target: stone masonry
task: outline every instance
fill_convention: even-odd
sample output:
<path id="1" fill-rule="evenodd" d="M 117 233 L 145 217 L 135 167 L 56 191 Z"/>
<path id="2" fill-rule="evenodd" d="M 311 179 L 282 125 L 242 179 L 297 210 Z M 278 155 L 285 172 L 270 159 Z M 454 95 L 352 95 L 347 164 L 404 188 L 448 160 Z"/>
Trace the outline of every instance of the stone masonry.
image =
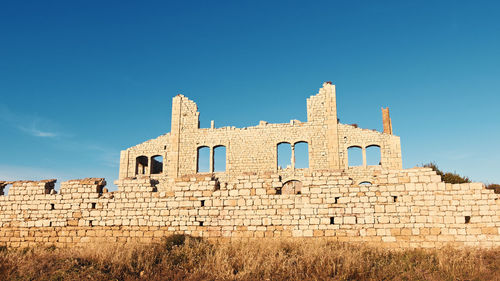
<path id="1" fill-rule="evenodd" d="M 55 180 L 0 182 L 0 238 L 0 245 L 15 247 L 42 245 L 70 246 L 98 242 L 110 243 L 135 241 L 146 242 L 158 241 L 164 236 L 175 233 L 211 238 L 310 237 L 327 237 L 333 240 L 367 242 L 393 247 L 440 247 L 446 245 L 491 247 L 500 245 L 500 196 L 480 183 L 446 184 L 429 168 L 402 169 L 400 138 L 391 134 L 393 130 L 388 108 L 382 109 L 383 132 L 361 129 L 354 125 L 339 124 L 337 116 L 335 86 L 327 81 L 317 94 L 307 99 L 307 122 L 292 120 L 286 124 L 272 124 L 262 121 L 257 126 L 245 128 L 223 127 L 199 128 L 199 113 L 195 103 L 182 95 L 173 98 L 171 132 L 125 150 L 121 152 L 119 178 L 116 182 L 119 191 L 107 192 L 105 179 L 93 178 L 63 182 L 58 193 L 54 189 Z M 299 143 L 307 145 L 308 168 L 296 168 L 295 148 Z M 278 165 L 278 145 L 286 143 L 291 147 L 290 165 L 285 168 Z M 359 166 L 349 166 L 349 151 L 353 148 L 361 149 L 363 163 Z M 366 149 L 377 147 L 380 152 L 379 165 L 368 165 Z M 209 149 L 208 172 L 200 172 L 200 148 Z M 218 148 L 225 148 L 225 169 L 216 171 L 215 158 Z M 10 184 L 8 195 L 3 195 L 3 189 Z"/>

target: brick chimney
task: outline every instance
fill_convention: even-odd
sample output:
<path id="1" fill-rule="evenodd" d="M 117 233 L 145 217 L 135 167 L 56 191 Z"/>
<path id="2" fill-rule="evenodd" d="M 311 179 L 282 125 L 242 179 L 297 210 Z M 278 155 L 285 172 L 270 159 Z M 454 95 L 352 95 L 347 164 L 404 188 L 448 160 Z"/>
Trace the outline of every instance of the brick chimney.
<path id="1" fill-rule="evenodd" d="M 383 129 L 383 132 L 392 135 L 392 124 L 388 107 L 384 109 L 382 106 Z"/>

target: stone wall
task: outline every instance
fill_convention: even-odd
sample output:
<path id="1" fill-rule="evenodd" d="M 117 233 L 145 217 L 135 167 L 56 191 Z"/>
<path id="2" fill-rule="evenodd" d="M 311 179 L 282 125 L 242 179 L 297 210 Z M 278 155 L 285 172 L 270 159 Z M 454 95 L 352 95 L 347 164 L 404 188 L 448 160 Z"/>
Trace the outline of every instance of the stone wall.
<path id="1" fill-rule="evenodd" d="M 307 122 L 292 120 L 286 124 L 272 124 L 262 121 L 257 126 L 245 128 L 224 127 L 199 129 L 199 113 L 195 103 L 182 95 L 173 98 L 171 132 L 125 150 L 121 152 L 118 191 L 108 193 L 104 179 L 93 178 L 63 182 L 58 194 L 54 189 L 55 180 L 0 182 L 0 245 L 19 247 L 42 244 L 64 246 L 83 245 L 94 242 L 156 241 L 167 235 L 177 233 L 210 238 L 311 237 L 325 237 L 341 241 L 361 241 L 395 247 L 439 247 L 447 244 L 490 247 L 500 245 L 500 219 L 498 194 L 478 183 L 453 185 L 443 183 L 438 175 L 429 168 L 402 169 L 400 138 L 392 134 L 392 126 L 388 109 L 383 109 L 384 133 L 338 123 L 335 86 L 327 81 L 316 95 L 307 98 Z M 294 164 L 294 146 L 304 142 L 308 144 L 308 167 L 297 169 Z M 290 167 L 278 168 L 277 144 L 290 143 L 292 156 Z M 197 166 L 199 147 L 209 147 L 211 160 L 208 173 L 200 173 Z M 225 171 L 214 172 L 214 149 L 221 146 L 226 148 Z M 363 163 L 357 167 L 349 167 L 348 150 L 355 147 L 361 148 Z M 380 147 L 380 164 L 368 165 L 365 150 L 373 146 Z M 6 196 L 3 188 L 12 184 Z"/>
<path id="2" fill-rule="evenodd" d="M 62 183 L 59 195 L 52 191 L 53 181 L 33 182 L 14 182 L 7 196 L 0 196 L 0 244 L 14 247 L 31 246 L 39 244 L 65 246 L 81 245 L 95 241 L 122 242 L 136 240 L 144 242 L 156 241 L 169 234 L 180 233 L 209 238 L 310 237 L 326 237 L 341 241 L 361 241 L 395 247 L 439 247 L 447 244 L 490 247 L 500 245 L 500 227 L 499 196 L 479 183 L 461 184 L 444 184 L 431 169 L 384 170 L 379 167 L 372 167 L 368 169 L 354 168 L 344 172 L 314 172 L 289 178 L 276 174 L 239 176 L 235 179 L 223 181 L 212 176 L 194 175 L 181 177 L 176 180 L 155 180 L 150 178 L 124 179 L 116 181 L 120 191 L 106 192 L 104 179 L 74 180 Z"/>

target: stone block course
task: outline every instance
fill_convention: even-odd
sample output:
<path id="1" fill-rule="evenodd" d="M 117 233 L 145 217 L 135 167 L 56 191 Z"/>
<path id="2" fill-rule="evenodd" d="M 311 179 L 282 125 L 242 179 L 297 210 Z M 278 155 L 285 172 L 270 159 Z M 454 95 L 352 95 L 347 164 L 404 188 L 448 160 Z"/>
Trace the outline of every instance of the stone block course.
<path id="1" fill-rule="evenodd" d="M 0 182 L 0 245 L 19 247 L 40 245 L 79 246 L 95 242 L 155 242 L 168 235 L 178 233 L 208 238 L 325 237 L 340 241 L 368 242 L 393 247 L 439 247 L 447 245 L 492 247 L 500 245 L 500 195 L 478 183 L 445 184 L 437 174 L 429 168 L 402 169 L 400 138 L 393 135 L 388 109 L 383 109 L 384 133 L 339 123 L 337 118 L 335 86 L 326 82 L 317 94 L 307 99 L 307 123 L 294 120 L 285 124 L 270 124 L 261 120 L 258 126 L 245 128 L 198 128 L 199 115 L 196 104 L 180 94 L 173 99 L 171 132 L 120 152 L 119 180 L 115 182 L 119 191 L 107 192 L 105 179 L 93 178 L 63 182 L 58 194 L 54 189 L 55 180 Z M 222 145 L 226 148 L 226 171 L 215 172 L 212 161 L 208 173 L 197 173 L 198 148 L 204 146 L 210 147 L 211 161 L 216 148 Z M 296 169 L 294 161 L 294 146 L 300 142 L 308 142 L 308 168 Z M 277 161 L 277 144 L 288 142 L 292 148 L 291 166 L 279 168 Z M 354 167 L 348 166 L 348 149 L 354 146 L 363 150 L 363 166 Z M 380 165 L 366 166 L 365 149 L 376 144 L 380 149 Z M 7 185 L 12 185 L 6 196 L 3 191 Z"/>
<path id="2" fill-rule="evenodd" d="M 172 197 L 160 191 L 138 192 L 118 191 L 99 194 L 104 180 L 97 180 L 90 184 L 87 180 L 64 182 L 62 186 L 72 186 L 72 189 L 61 189 L 61 194 L 51 194 L 35 199 L 38 193 L 34 191 L 27 199 L 9 195 L 0 198 L 0 243 L 9 246 L 27 246 L 37 244 L 55 244 L 63 246 L 81 245 L 103 237 L 113 241 L 130 241 L 139 236 L 144 241 L 153 241 L 171 233 L 182 233 L 210 238 L 225 237 L 313 237 L 317 236 L 344 237 L 344 241 L 377 241 L 399 247 L 439 247 L 453 241 L 454 245 L 494 246 L 500 243 L 499 229 L 500 223 L 499 206 L 495 201 L 500 196 L 478 184 L 461 184 L 459 189 L 430 191 L 428 185 L 435 186 L 428 178 L 422 177 L 423 182 L 405 183 L 412 187 L 399 192 L 399 185 L 386 184 L 361 187 L 349 184 L 335 184 L 317 194 L 312 187 L 300 194 L 232 193 L 220 189 L 217 195 L 204 196 L 197 192 L 220 184 L 217 180 L 203 178 L 196 181 L 189 181 L 188 191 L 184 182 L 173 183 L 167 187 L 178 195 Z M 252 187 L 261 180 L 267 181 L 270 178 L 249 178 L 228 182 L 228 186 L 236 186 L 241 183 Z M 311 175 L 296 178 L 302 182 L 314 183 L 316 178 L 327 182 L 335 181 L 334 177 Z M 14 186 L 34 190 L 44 186 L 45 182 L 13 182 Z M 395 177 L 406 177 L 408 173 L 429 173 L 426 169 L 408 169 L 388 174 Z M 465 207 L 478 207 L 475 211 L 460 210 L 451 208 L 457 201 Z M 471 195 L 482 194 L 483 190 L 487 191 L 484 196 L 474 200 L 463 199 Z M 64 196 L 64 190 L 78 193 L 82 196 L 70 197 Z M 436 204 L 437 197 L 454 199 Z M 391 197 L 383 194 L 398 194 L 398 199 L 395 203 Z M 134 185 L 132 179 L 122 184 Z M 263 186 L 255 190 L 266 190 Z M 469 188 L 481 186 L 484 189 Z M 329 200 L 319 200 L 323 196 Z M 386 198 L 382 203 L 378 198 Z M 423 203 L 416 207 L 415 202 Z M 140 179 L 138 184 L 145 185 Z"/>

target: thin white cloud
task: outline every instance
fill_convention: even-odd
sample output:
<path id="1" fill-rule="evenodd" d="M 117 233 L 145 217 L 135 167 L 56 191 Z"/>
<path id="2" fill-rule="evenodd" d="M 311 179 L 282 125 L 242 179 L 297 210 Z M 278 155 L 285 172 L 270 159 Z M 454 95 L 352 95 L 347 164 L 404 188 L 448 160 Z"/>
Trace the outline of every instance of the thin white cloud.
<path id="1" fill-rule="evenodd" d="M 31 114 L 23 114 L 10 110 L 6 105 L 0 104 L 0 126 L 5 125 L 16 129 L 31 136 L 39 138 L 50 138 L 54 140 L 51 144 L 55 145 L 58 150 L 75 151 L 82 153 L 90 154 L 95 157 L 96 165 L 105 168 L 113 168 L 118 175 L 119 159 L 120 155 L 119 150 L 103 146 L 99 144 L 87 141 L 82 138 L 77 138 L 73 135 L 53 130 L 58 124 L 46 118 Z M 19 180 L 23 179 L 34 180 L 38 180 L 50 178 L 57 178 L 59 182 L 73 178 L 92 176 L 83 171 L 73 174 L 75 170 L 57 171 L 49 170 L 39 167 L 5 165 L 0 163 L 0 180 Z M 109 181 L 109 187 L 113 188 L 112 180 Z M 109 178 L 114 178 L 114 175 Z"/>
<path id="2" fill-rule="evenodd" d="M 96 152 L 100 153 L 100 159 L 105 166 L 110 167 L 118 167 L 119 157 L 119 150 L 106 148 L 98 144 L 89 143 L 79 138 L 78 140 L 74 139 L 72 135 L 65 133 L 57 132 L 50 129 L 56 126 L 51 120 L 35 115 L 16 113 L 11 110 L 4 104 L 0 104 L 0 121 L 7 125 L 17 129 L 22 132 L 34 137 L 45 138 L 53 138 L 57 140 L 58 147 L 68 150 L 84 150 Z"/>
<path id="3" fill-rule="evenodd" d="M 51 132 L 49 132 L 41 131 L 35 128 L 28 128 L 20 126 L 18 128 L 23 131 L 33 136 L 38 137 L 44 137 L 53 138 L 58 136 L 58 134 Z"/>
<path id="4" fill-rule="evenodd" d="M 56 132 L 48 129 L 52 127 L 51 122 L 48 120 L 35 115 L 24 114 L 20 114 L 12 112 L 6 105 L 0 104 L 0 120 L 4 123 L 21 131 L 35 137 L 50 138 L 55 138 L 61 135 Z"/>

